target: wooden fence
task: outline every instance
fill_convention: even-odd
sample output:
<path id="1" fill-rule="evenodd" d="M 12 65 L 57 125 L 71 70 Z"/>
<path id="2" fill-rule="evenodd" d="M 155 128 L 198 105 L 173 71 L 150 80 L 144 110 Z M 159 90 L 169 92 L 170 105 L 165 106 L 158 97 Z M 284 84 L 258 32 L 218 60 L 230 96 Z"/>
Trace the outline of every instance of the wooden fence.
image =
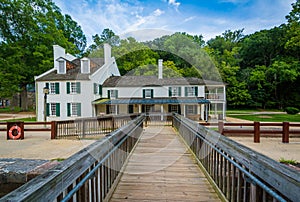
<path id="1" fill-rule="evenodd" d="M 300 195 L 300 183 L 299 172 L 277 162 L 226 137 L 197 123 L 179 115 L 175 114 L 173 124 L 188 146 L 194 155 L 204 173 L 220 195 L 226 201 L 279 201 L 283 202 L 288 201 L 299 201 Z"/>
<path id="2" fill-rule="evenodd" d="M 219 123 L 201 123 L 201 125 L 208 126 L 217 126 L 218 128 L 218 132 L 226 136 L 254 136 L 254 140 L 255 144 L 260 142 L 260 138 L 261 136 L 268 137 L 282 137 L 282 142 L 285 143 L 289 143 L 289 138 L 294 136 L 296 137 L 300 137 L 300 123 L 278 122 L 279 123 L 272 122 L 274 123 L 268 122 L 259 122 L 237 123 L 225 123 L 222 121 L 217 122 Z"/>
<path id="3" fill-rule="evenodd" d="M 107 134 L 125 125 L 130 121 L 134 119 L 139 115 L 133 114 L 131 115 L 112 115 L 96 117 L 88 118 L 84 118 L 72 120 L 59 121 L 45 122 L 21 122 L 24 126 L 24 131 L 39 132 L 47 131 L 51 133 L 51 139 L 70 138 L 83 138 L 92 136 L 103 135 Z M 7 131 L 7 122 L 0 122 L 0 131 Z M 26 139 L 26 133 L 25 136 Z"/>

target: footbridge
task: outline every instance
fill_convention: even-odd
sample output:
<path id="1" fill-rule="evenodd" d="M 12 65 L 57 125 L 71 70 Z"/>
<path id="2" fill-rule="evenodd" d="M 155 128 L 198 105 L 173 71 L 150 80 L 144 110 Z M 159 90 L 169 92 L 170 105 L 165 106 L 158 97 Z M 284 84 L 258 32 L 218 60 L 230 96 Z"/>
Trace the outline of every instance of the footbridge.
<path id="1" fill-rule="evenodd" d="M 300 177 L 298 172 L 231 140 L 222 135 L 180 115 L 174 114 L 171 118 L 152 121 L 145 115 L 140 115 L 98 141 L 64 161 L 54 168 L 30 181 L 21 187 L 0 199 L 0 201 L 298 201 L 300 197 Z"/>

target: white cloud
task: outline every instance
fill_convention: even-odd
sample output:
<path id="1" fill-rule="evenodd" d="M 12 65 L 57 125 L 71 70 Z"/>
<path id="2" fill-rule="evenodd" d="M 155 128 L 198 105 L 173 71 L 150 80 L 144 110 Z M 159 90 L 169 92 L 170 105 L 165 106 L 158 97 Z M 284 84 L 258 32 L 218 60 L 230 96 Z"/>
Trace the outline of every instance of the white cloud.
<path id="1" fill-rule="evenodd" d="M 172 5 L 176 7 L 177 9 L 179 7 L 181 3 L 176 1 L 177 0 L 170 0 L 168 1 L 169 5 Z"/>
<path id="2" fill-rule="evenodd" d="M 165 12 L 159 9 L 156 9 L 153 14 L 155 15 L 153 16 L 159 16 L 163 14 Z"/>
<path id="3" fill-rule="evenodd" d="M 168 30 L 172 33 L 177 31 L 198 35 L 202 34 L 207 40 L 220 34 L 229 29 L 233 30 L 245 28 L 245 35 L 263 29 L 268 29 L 272 27 L 277 26 L 285 22 L 285 17 L 291 9 L 290 4 L 295 0 L 253 0 L 251 4 L 237 4 L 238 9 L 231 13 L 219 13 L 216 11 L 211 11 L 210 13 L 188 10 L 177 0 L 161 0 L 151 5 L 135 0 L 129 0 L 125 1 L 121 0 L 73 0 L 71 4 L 64 0 L 54 0 L 57 5 L 62 9 L 62 13 L 71 15 L 74 20 L 81 26 L 88 39 L 88 43 L 92 44 L 92 35 L 99 34 L 106 28 L 112 29 L 116 34 L 120 35 L 130 32 L 135 32 L 136 39 L 141 40 L 150 40 L 152 36 L 159 36 L 158 30 L 152 31 L 148 29 Z M 236 3 L 240 2 L 251 1 L 249 0 L 219 0 L 219 1 Z M 175 9 L 163 9 L 167 5 L 177 8 Z M 180 5 L 181 7 L 180 13 L 177 12 Z M 135 30 L 145 30 L 140 33 Z M 195 7 L 200 5 L 198 3 Z"/>

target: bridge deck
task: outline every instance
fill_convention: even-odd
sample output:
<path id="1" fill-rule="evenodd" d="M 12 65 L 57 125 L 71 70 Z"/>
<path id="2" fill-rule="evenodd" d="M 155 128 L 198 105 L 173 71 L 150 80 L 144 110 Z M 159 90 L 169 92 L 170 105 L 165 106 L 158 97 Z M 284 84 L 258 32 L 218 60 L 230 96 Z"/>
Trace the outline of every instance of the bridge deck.
<path id="1" fill-rule="evenodd" d="M 176 134 L 172 127 L 160 127 L 150 126 L 145 129 L 140 140 L 125 169 L 124 173 L 111 198 L 111 201 L 190 201 L 220 201 L 220 200 L 206 178 L 197 165 L 191 154 L 187 151 L 185 146 L 181 140 Z"/>

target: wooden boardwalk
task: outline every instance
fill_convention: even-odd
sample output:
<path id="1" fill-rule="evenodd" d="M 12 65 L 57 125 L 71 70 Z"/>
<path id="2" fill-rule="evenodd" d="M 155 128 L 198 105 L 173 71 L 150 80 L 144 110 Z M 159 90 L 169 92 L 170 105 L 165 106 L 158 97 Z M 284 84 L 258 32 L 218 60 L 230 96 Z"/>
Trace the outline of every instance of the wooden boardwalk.
<path id="1" fill-rule="evenodd" d="M 110 201 L 116 202 L 121 201 L 220 201 L 217 195 L 200 169 L 180 138 L 176 134 L 172 127 L 159 127 L 151 126 L 146 128 L 135 150 L 130 158 L 123 175 L 112 196 Z"/>

